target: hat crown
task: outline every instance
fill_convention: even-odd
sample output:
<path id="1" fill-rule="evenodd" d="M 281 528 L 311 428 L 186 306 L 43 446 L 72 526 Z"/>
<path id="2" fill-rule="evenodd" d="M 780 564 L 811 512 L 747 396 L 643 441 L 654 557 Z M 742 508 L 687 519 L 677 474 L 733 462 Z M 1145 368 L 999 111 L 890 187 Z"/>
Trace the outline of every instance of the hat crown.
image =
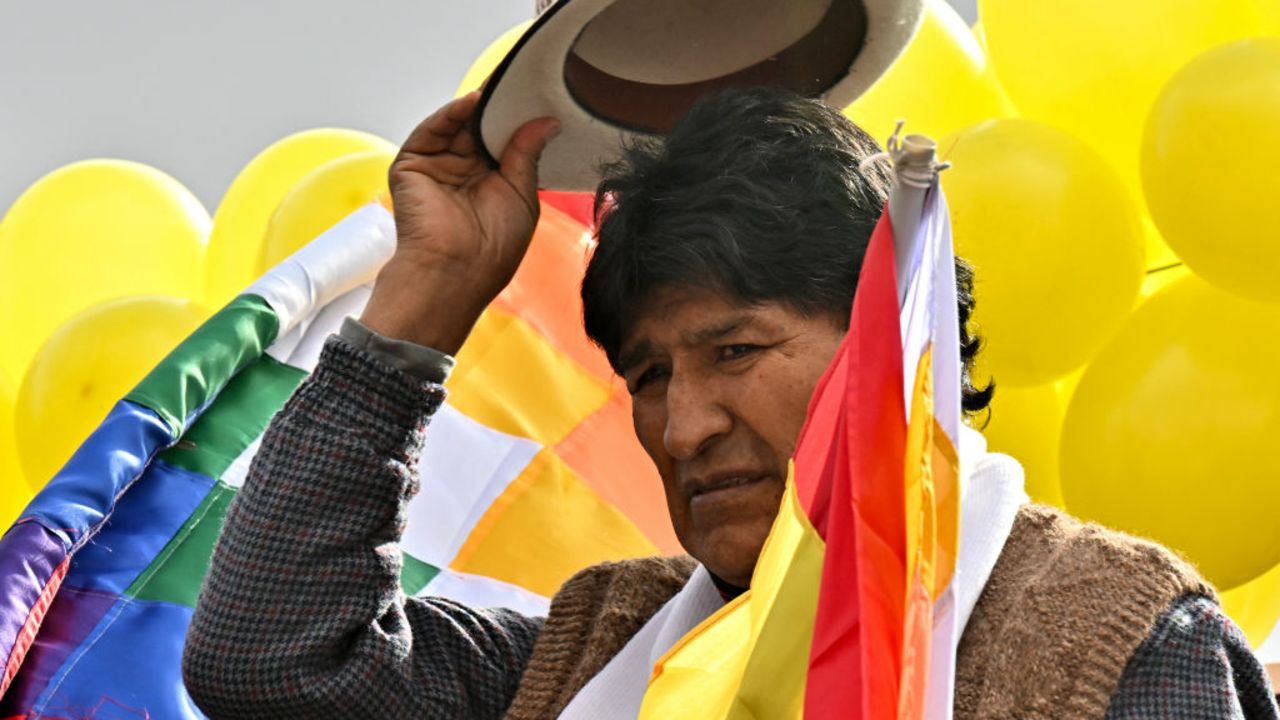
<path id="1" fill-rule="evenodd" d="M 585 27 L 572 46 L 572 52 L 597 69 L 621 79 L 654 84 L 677 84 L 706 81 L 730 75 L 772 57 L 776 57 L 810 33 L 826 18 L 834 0 L 698 0 L 615 0 Z M 852 5 L 848 0 L 836 0 Z"/>
<path id="2" fill-rule="evenodd" d="M 565 60 L 563 79 L 571 96 L 583 110 L 605 122 L 643 132 L 666 133 L 700 96 L 730 87 L 756 86 L 782 87 L 810 97 L 819 97 L 847 74 L 866 38 L 866 14 L 860 0 L 696 0 L 614 0 L 601 7 L 574 38 Z"/>
<path id="3" fill-rule="evenodd" d="M 495 70 L 482 95 L 477 112 L 482 151 L 495 159 L 525 120 L 551 115 L 561 119 L 562 135 L 545 149 L 539 165 L 539 178 L 546 188 L 586 190 L 594 188 L 602 164 L 616 157 L 620 143 L 637 134 L 664 134 L 701 97 L 732 86 L 779 86 L 842 108 L 868 89 L 902 51 L 918 25 L 925 0 L 535 0 L 539 16 Z"/>

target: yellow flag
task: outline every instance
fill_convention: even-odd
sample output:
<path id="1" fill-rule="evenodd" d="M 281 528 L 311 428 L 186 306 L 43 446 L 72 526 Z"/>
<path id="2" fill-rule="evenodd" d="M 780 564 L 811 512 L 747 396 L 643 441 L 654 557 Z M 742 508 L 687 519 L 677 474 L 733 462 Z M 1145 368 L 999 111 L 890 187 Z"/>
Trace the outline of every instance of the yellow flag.
<path id="1" fill-rule="evenodd" d="M 641 720 L 655 720 L 688 716 L 694 711 L 699 717 L 741 720 L 802 717 L 804 690 L 825 547 L 798 501 L 793 483 L 789 478 L 780 511 L 757 564 L 750 589 L 690 632 L 657 663 L 639 715 Z"/>

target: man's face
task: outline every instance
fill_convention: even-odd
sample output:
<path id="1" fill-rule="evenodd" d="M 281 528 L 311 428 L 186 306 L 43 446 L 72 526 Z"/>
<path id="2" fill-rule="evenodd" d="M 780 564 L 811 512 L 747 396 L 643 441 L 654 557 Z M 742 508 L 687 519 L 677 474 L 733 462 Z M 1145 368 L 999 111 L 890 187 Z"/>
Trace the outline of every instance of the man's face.
<path id="1" fill-rule="evenodd" d="M 621 368 L 633 398 L 633 419 L 636 433 L 661 475 L 674 528 L 684 548 L 721 579 L 743 587 L 748 586 L 758 556 L 778 510 L 790 460 L 814 388 L 844 336 L 837 317 L 827 315 L 808 317 L 782 304 L 743 305 L 712 289 L 682 288 L 657 289 L 645 300 L 619 354 Z"/>

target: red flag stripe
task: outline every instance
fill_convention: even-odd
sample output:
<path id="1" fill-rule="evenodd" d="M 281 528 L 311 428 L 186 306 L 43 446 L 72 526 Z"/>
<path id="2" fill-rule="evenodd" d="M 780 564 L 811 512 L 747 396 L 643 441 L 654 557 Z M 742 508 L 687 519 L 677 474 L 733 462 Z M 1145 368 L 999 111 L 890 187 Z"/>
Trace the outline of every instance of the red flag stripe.
<path id="1" fill-rule="evenodd" d="M 903 369 L 892 230 L 886 212 L 874 232 L 861 272 L 848 335 L 816 391 L 796 453 L 796 481 L 801 500 L 827 545 L 806 689 L 805 718 L 894 719 L 899 692 L 906 584 L 903 463 L 906 439 L 906 413 L 903 403 Z"/>

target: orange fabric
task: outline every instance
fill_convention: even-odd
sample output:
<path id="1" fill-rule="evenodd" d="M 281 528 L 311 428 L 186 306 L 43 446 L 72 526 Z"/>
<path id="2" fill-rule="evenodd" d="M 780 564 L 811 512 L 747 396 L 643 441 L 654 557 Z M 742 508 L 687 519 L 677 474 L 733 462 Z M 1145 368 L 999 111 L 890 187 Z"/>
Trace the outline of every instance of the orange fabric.
<path id="1" fill-rule="evenodd" d="M 933 601 L 921 571 L 921 566 L 917 566 L 916 574 L 912 578 L 907 594 L 907 606 L 904 617 L 901 681 L 896 716 L 902 720 L 921 720 L 925 718 L 931 649 L 931 638 L 933 626 Z"/>
<path id="2" fill-rule="evenodd" d="M 581 282 L 593 243 L 589 232 L 584 226 L 554 207 L 543 204 L 541 217 L 526 255 L 513 280 L 492 305 L 519 316 L 546 337 L 551 343 L 595 377 L 607 383 L 614 376 L 602 351 L 590 343 L 583 331 L 580 290 Z"/>
<path id="3" fill-rule="evenodd" d="M 910 419 L 908 424 L 904 467 L 906 536 L 906 577 L 901 686 L 899 692 L 898 717 L 907 720 L 923 718 L 926 704 L 934 602 L 940 590 L 938 583 L 936 521 L 933 467 L 933 447 L 936 422 L 933 413 L 932 380 L 932 349 L 930 345 L 920 356 L 915 372 Z"/>
<path id="4" fill-rule="evenodd" d="M 628 510 L 631 519 L 664 554 L 682 552 L 672 528 L 661 481 L 631 429 L 630 398 L 601 351 L 588 341 L 581 323 L 580 284 L 593 243 L 587 227 L 549 202 L 543 202 L 541 218 L 528 252 L 512 282 L 492 305 L 520 318 L 590 375 L 610 386 L 610 398 L 555 445 L 556 453 L 608 503 Z"/>
<path id="5" fill-rule="evenodd" d="M 937 556 L 936 562 L 937 576 L 935 580 L 933 596 L 935 600 L 953 580 L 958 556 L 960 505 L 959 463 L 958 454 L 950 439 L 934 418 L 932 452 L 932 469 L 937 518 L 936 522 Z"/>
<path id="6" fill-rule="evenodd" d="M 483 314 L 458 356 L 458 363 L 447 383 L 450 405 L 472 419 L 488 427 L 507 434 L 531 439 L 544 446 L 555 446 L 608 402 L 612 383 L 588 372 L 554 345 L 521 316 L 515 316 L 491 306 Z"/>
<path id="7" fill-rule="evenodd" d="M 608 402 L 580 425 L 555 447 L 556 453 L 606 501 L 620 508 L 626 508 L 630 519 L 665 555 L 683 552 L 673 530 L 662 483 L 651 460 L 640 445 L 632 429 L 630 396 L 621 381 L 614 381 L 612 394 Z"/>
<path id="8" fill-rule="evenodd" d="M 616 508 L 602 500 L 552 451 L 542 450 L 490 506 L 477 523 L 450 565 L 455 570 L 487 576 L 524 587 L 543 595 L 552 596 L 564 581 L 581 569 L 605 561 L 657 555 L 657 548 Z"/>

